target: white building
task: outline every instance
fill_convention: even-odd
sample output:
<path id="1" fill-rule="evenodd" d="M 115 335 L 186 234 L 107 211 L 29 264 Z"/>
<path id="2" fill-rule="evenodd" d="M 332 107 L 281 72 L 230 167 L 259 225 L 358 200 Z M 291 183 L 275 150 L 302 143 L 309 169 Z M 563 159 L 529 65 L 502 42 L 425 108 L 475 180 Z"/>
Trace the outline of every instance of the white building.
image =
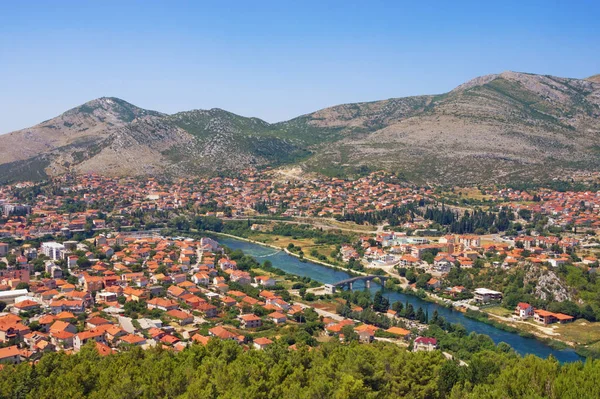
<path id="1" fill-rule="evenodd" d="M 497 291 L 492 290 L 485 288 L 478 288 L 474 290 L 474 299 L 478 302 L 484 303 L 489 302 L 495 300 L 501 300 L 502 298 L 502 293 Z"/>
<path id="2" fill-rule="evenodd" d="M 27 289 L 18 289 L 14 290 L 4 291 L 0 292 L 0 301 L 8 304 L 10 303 L 14 303 L 16 298 L 23 296 L 25 296 L 29 293 Z"/>
<path id="3" fill-rule="evenodd" d="M 65 251 L 65 245 L 55 242 L 46 242 L 41 244 L 41 248 L 42 252 L 51 259 L 56 260 L 62 259 L 63 255 Z"/>

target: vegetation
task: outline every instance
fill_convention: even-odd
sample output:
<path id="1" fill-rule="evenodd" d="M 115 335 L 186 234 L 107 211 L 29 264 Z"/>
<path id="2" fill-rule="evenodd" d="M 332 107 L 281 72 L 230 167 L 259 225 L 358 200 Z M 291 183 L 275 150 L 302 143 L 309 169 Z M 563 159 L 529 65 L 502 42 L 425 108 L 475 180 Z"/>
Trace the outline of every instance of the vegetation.
<path id="1" fill-rule="evenodd" d="M 452 233 L 456 233 L 460 234 L 471 233 L 483 234 L 487 232 L 493 232 L 504 231 L 508 229 L 513 218 L 512 212 L 507 212 L 501 209 L 498 214 L 491 212 L 487 212 L 477 209 L 471 212 L 466 211 L 459 217 L 458 213 L 446 208 L 443 204 L 440 208 L 436 207 L 432 208 L 427 208 L 424 214 L 424 217 L 444 226 L 448 226 L 448 231 Z"/>
<path id="2" fill-rule="evenodd" d="M 327 343 L 312 351 L 300 343 L 298 351 L 288 350 L 286 341 L 280 340 L 264 351 L 246 350 L 233 342 L 212 340 L 206 346 L 194 345 L 179 353 L 160 349 L 143 350 L 134 347 L 102 358 L 89 343 L 79 354 L 52 353 L 44 355 L 37 364 L 5 365 L 0 372 L 0 397 L 13 398 L 130 398 L 272 398 L 276 397 L 295 398 L 372 398 L 399 397 L 422 398 L 585 398 L 600 397 L 600 387 L 596 382 L 600 374 L 600 361 L 561 365 L 554 359 L 542 359 L 532 356 L 521 358 L 510 352 L 509 348 L 499 346 L 497 350 L 480 350 L 479 337 L 467 338 L 477 352 L 470 355 L 468 367 L 461 367 L 457 362 L 445 359 L 440 352 L 409 352 L 393 344 L 375 343 L 371 345 Z"/>

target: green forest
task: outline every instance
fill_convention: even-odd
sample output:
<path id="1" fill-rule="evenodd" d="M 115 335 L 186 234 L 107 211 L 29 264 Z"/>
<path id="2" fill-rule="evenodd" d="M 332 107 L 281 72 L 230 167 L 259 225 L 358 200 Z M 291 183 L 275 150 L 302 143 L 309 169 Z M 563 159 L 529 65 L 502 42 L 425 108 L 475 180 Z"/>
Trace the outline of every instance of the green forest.
<path id="1" fill-rule="evenodd" d="M 378 342 L 371 345 L 327 343 L 314 350 L 298 344 L 298 350 L 290 350 L 285 342 L 278 342 L 265 350 L 247 350 L 231 341 L 220 341 L 213 339 L 205 346 L 193 345 L 180 352 L 162 349 L 143 350 L 134 348 L 103 357 L 98 354 L 93 345 L 87 345 L 78 354 L 48 353 L 35 364 L 5 365 L 0 372 L 0 398 L 68 398 L 186 398 L 389 398 L 600 398 L 600 361 L 560 365 L 555 359 L 541 359 L 531 355 L 523 358 L 514 354 L 495 351 L 482 351 L 473 355 L 466 366 L 446 359 L 441 352 L 410 352 L 393 344 Z"/>

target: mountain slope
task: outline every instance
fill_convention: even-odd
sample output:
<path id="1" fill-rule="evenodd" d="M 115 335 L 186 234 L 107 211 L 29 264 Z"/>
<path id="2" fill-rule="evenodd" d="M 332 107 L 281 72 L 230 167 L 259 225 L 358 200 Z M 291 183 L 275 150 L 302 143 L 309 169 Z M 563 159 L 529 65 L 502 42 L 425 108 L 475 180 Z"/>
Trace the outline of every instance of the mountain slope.
<path id="1" fill-rule="evenodd" d="M 308 170 L 340 175 L 379 168 L 395 171 L 414 181 L 465 183 L 513 180 L 546 179 L 561 175 L 568 170 L 598 170 L 600 166 L 600 85 L 594 77 L 583 80 L 510 72 L 474 78 L 445 94 L 388 99 L 380 101 L 334 106 L 284 122 L 271 124 L 257 118 L 247 118 L 219 109 L 186 111 L 171 115 L 141 109 L 117 98 L 100 98 L 68 111 L 57 117 L 30 128 L 0 136 L 0 181 L 20 179 L 38 179 L 68 171 L 101 173 L 113 175 L 180 175 L 226 173 L 251 167 L 297 164 Z"/>
<path id="2" fill-rule="evenodd" d="M 363 165 L 373 168 L 383 168 L 399 171 L 409 178 L 424 181 L 443 181 L 464 183 L 534 177 L 547 178 L 558 174 L 566 168 L 597 168 L 599 164 L 597 141 L 600 136 L 600 85 L 588 81 L 508 72 L 497 75 L 489 75 L 472 80 L 443 95 L 427 98 L 425 107 L 400 118 L 387 118 L 383 127 L 371 131 L 363 137 L 348 137 L 320 151 L 311 161 L 312 166 L 336 171 Z"/>
<path id="3" fill-rule="evenodd" d="M 57 117 L 30 128 L 0 136 L 0 154 L 3 161 L 0 165 L 0 181 L 8 181 L 21 178 L 42 178 L 71 170 L 81 172 L 113 173 L 118 170 L 124 174 L 134 173 L 134 169 L 139 168 L 138 174 L 153 172 L 160 172 L 164 165 L 161 152 L 163 146 L 175 142 L 186 142 L 186 133 L 161 122 L 165 115 L 157 112 L 141 109 L 120 99 L 103 97 L 89 102 L 66 112 Z"/>

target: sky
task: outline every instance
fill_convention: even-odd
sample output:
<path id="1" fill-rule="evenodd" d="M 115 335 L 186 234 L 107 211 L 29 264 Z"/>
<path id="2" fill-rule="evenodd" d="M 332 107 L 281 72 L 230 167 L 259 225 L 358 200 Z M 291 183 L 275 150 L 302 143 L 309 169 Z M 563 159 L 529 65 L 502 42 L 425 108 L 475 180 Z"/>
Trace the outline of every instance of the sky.
<path id="1" fill-rule="evenodd" d="M 600 1 L 375 1 L 212 1 L 32 1 L 3 1 L 0 7 L 0 134 L 27 127 L 56 116 L 73 107 L 102 96 L 118 97 L 143 108 L 169 113 L 194 109 L 222 108 L 241 115 L 258 117 L 270 122 L 282 121 L 332 105 L 414 95 L 443 93 L 474 77 L 508 70 L 580 78 L 600 73 Z"/>

